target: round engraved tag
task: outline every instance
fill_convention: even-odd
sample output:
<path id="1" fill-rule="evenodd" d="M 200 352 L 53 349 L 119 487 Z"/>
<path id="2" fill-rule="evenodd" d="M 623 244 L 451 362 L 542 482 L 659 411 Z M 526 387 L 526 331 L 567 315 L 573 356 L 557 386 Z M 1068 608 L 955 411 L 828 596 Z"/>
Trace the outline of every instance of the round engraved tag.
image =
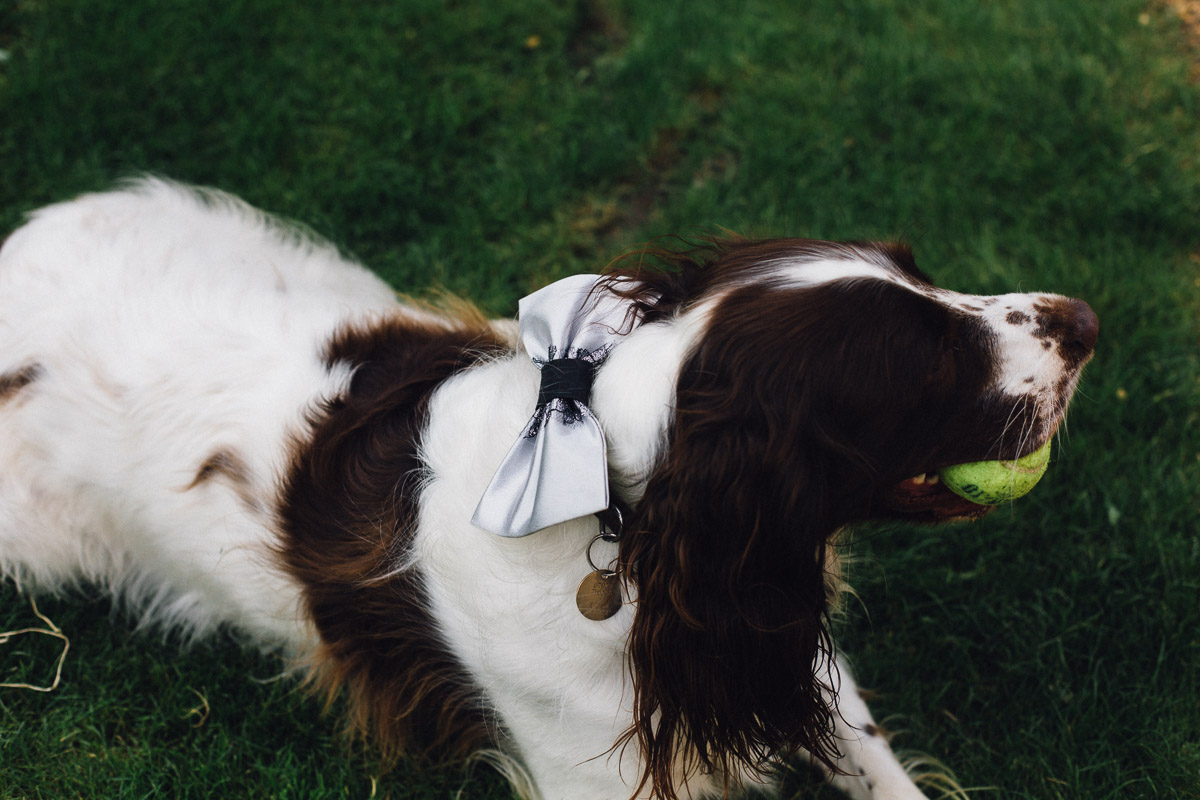
<path id="1" fill-rule="evenodd" d="M 615 615 L 621 606 L 622 602 L 619 580 L 614 572 L 597 570 L 588 574 L 581 582 L 577 590 L 576 600 L 578 609 L 585 618 L 597 621 L 607 619 Z"/>

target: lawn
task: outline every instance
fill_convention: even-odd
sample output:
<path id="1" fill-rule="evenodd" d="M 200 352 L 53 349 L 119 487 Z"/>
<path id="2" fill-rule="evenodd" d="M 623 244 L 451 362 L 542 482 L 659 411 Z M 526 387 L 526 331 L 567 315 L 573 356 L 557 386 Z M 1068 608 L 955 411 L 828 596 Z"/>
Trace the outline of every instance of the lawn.
<path id="1" fill-rule="evenodd" d="M 963 292 L 1051 291 L 1085 298 L 1101 317 L 1101 337 L 1047 477 L 1030 496 L 966 528 L 880 527 L 856 531 L 849 546 L 856 596 L 838 623 L 839 634 L 896 745 L 943 761 L 978 798 L 1200 798 L 1200 88 L 1189 73 L 1200 53 L 1167 0 L 863 0 L 635 2 L 631 0 L 221 0 L 0 0 L 0 232 L 13 228 L 27 210 L 144 170 L 223 188 L 314 227 L 407 292 L 447 289 L 500 314 L 514 314 L 518 297 L 558 276 L 599 269 L 624 248 L 657 235 L 724 228 L 749 234 L 905 239 L 938 283 Z M 189 649 L 142 634 L 103 601 L 82 597 L 41 604 L 72 641 L 60 689 L 50 694 L 0 689 L 0 798 L 509 798 L 507 787 L 486 768 L 376 770 L 370 755 L 339 740 L 337 720 L 276 675 L 278 666 L 219 639 Z M 54 671 L 54 643 L 24 639 L 0 648 L 0 682 L 44 679 Z M 37 623 L 26 601 L 9 586 L 0 587 L 0 631 Z M 789 799 L 836 797 L 798 768 L 784 789 Z"/>

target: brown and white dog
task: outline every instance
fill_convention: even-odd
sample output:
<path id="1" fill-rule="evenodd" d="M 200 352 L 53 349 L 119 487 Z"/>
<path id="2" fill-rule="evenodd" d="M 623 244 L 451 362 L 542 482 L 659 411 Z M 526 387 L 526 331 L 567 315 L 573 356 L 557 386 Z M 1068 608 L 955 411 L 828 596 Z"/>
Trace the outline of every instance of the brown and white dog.
<path id="1" fill-rule="evenodd" d="M 397 300 L 390 288 L 330 246 L 220 193 L 146 180 L 37 211 L 0 249 L 0 571 L 25 591 L 50 592 L 87 582 L 110 591 L 149 622 L 199 636 L 225 627 L 305 665 L 317 687 L 346 694 L 356 723 L 388 754 L 429 748 L 455 756 L 493 747 L 521 771 L 524 792 L 551 800 L 713 797 L 744 784 L 770 788 L 780 758 L 808 756 L 853 798 L 921 798 L 877 731 L 844 663 L 833 657 L 826 616 L 838 576 L 832 538 L 845 526 L 886 517 L 938 522 L 987 513 L 923 477 L 954 463 L 1024 455 L 1054 435 L 1097 336 L 1097 318 L 1084 302 L 1046 294 L 966 296 L 934 287 L 901 245 L 788 240 L 713 242 L 619 262 L 593 291 L 627 305 L 632 324 L 594 372 L 588 404 L 603 429 L 614 505 L 625 512 L 619 535 L 599 538 L 596 517 L 576 518 L 517 539 L 497 536 L 471 525 L 476 504 L 539 401 L 539 369 L 521 347 L 514 322 L 486 320 L 465 305 L 445 314 Z M 577 586 L 598 567 L 620 587 L 611 617 L 587 619 L 577 607 Z"/>

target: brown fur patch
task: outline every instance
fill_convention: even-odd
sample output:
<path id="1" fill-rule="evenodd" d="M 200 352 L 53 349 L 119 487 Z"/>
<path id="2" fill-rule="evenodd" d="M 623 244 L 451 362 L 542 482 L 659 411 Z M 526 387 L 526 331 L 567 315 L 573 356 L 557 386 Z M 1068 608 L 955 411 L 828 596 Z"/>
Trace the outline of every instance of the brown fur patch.
<path id="1" fill-rule="evenodd" d="M 240 500 L 249 510 L 258 513 L 264 511 L 264 503 L 253 492 L 252 474 L 250 468 L 242 458 L 231 451 L 222 449 L 211 454 L 200 466 L 191 483 L 184 487 L 185 492 L 213 480 L 222 479 L 236 493 Z"/>
<path id="2" fill-rule="evenodd" d="M 478 362 L 481 356 L 506 349 L 489 327 L 463 321 L 455 323 L 434 324 L 398 318 L 375 326 L 343 330 L 327 346 L 327 365 L 348 364 L 355 369 L 348 391 L 311 414 L 309 435 L 296 443 L 279 510 L 283 533 L 278 553 L 286 570 L 303 585 L 305 603 L 322 641 L 310 675 L 312 686 L 331 702 L 341 693 L 348 701 L 351 728 L 372 737 L 387 762 L 403 753 L 462 758 L 491 741 L 476 686 L 439 638 L 418 574 L 401 566 L 413 534 L 423 468 L 418 453 L 430 395 L 446 378 Z"/>
<path id="3" fill-rule="evenodd" d="M 4 403 L 10 400 L 24 388 L 40 378 L 43 373 L 42 365 L 35 363 L 31 363 L 20 368 L 16 371 L 0 374 L 0 403 Z"/>

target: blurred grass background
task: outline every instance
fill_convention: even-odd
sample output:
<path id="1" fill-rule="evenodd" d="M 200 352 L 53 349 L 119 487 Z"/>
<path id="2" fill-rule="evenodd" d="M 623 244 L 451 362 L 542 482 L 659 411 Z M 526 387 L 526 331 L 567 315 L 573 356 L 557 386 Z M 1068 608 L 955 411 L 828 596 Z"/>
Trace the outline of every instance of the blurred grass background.
<path id="1" fill-rule="evenodd" d="M 25 211 L 143 170 L 220 187 L 317 229 L 406 291 L 446 288 L 510 315 L 518 297 L 560 275 L 598 269 L 623 248 L 657 235 L 722 226 L 745 234 L 906 239 L 940 284 L 973 294 L 1042 289 L 1086 298 L 1102 318 L 1102 335 L 1048 477 L 1031 496 L 970 527 L 927 529 L 896 526 L 858 531 L 851 546 L 857 595 L 840 624 L 840 638 L 899 749 L 918 749 L 950 765 L 962 783 L 988 798 L 1200 798 L 1200 163 L 1200 93 L 1189 71 L 1200 57 L 1172 0 L 995 0 L 809 0 L 805 3 L 630 0 L 121 0 L 0 0 L 0 231 L 15 227 Z M 220 640 L 182 654 L 174 644 L 128 634 L 133 625 L 97 600 L 43 604 L 73 641 L 62 688 L 50 696 L 0 689 L 0 797 L 508 798 L 506 786 L 485 769 L 375 773 L 370 757 L 340 743 L 335 722 L 274 674 L 277 666 Z M 25 640 L 0 648 L 0 681 L 40 680 L 53 669 L 54 649 Z M 0 631 L 35 623 L 27 603 L 10 587 L 0 588 Z M 835 798 L 799 768 L 784 788 L 787 798 Z"/>

